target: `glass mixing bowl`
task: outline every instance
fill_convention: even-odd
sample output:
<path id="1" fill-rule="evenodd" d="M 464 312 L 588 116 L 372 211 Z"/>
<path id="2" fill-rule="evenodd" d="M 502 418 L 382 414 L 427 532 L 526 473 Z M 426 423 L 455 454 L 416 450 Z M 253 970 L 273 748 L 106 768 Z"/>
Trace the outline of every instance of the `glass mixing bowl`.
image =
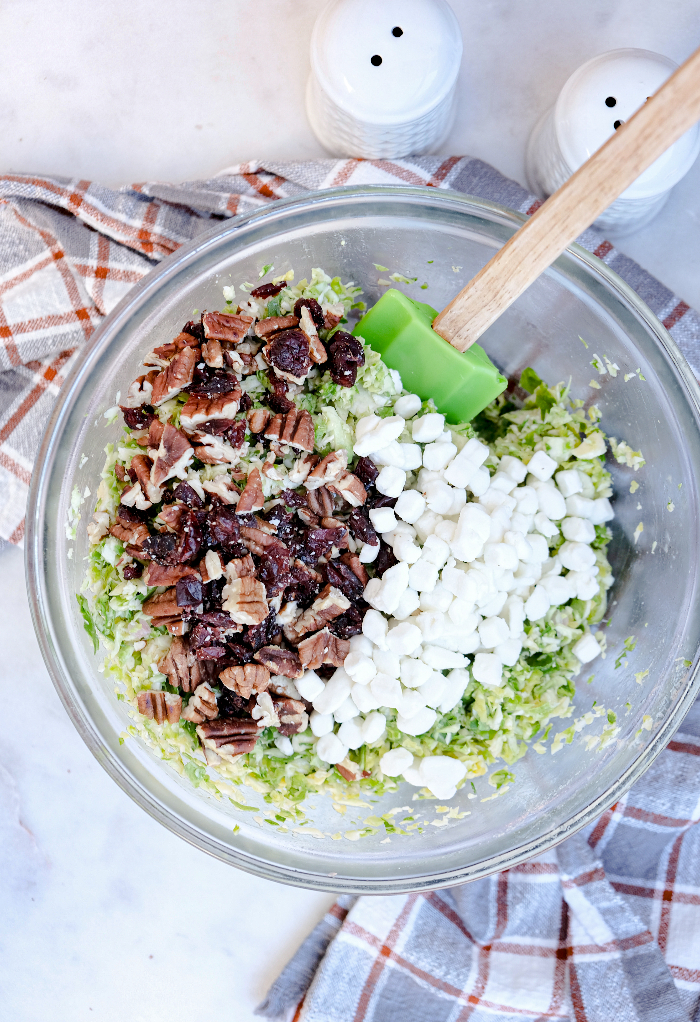
<path id="1" fill-rule="evenodd" d="M 386 842 L 383 831 L 356 841 L 322 836 L 352 831 L 366 816 L 406 805 L 428 821 L 441 819 L 431 802 L 414 800 L 416 789 L 403 784 L 397 793 L 338 815 L 328 798 L 310 798 L 310 827 L 283 832 L 194 787 L 132 737 L 119 742 L 131 718 L 100 673 L 74 597 L 83 582 L 92 496 L 85 501 L 75 543 L 65 537 L 72 489 L 96 491 L 106 443 L 118 436 L 120 424 L 107 425 L 103 414 L 137 374 L 141 355 L 173 337 L 195 309 L 222 307 L 222 285 L 256 279 L 263 264 L 274 264 L 275 274 L 294 268 L 299 279 L 317 265 L 361 284 L 369 303 L 381 294 L 375 262 L 419 279 L 405 290 L 441 309 L 522 223 L 523 217 L 498 205 L 434 189 L 391 187 L 335 190 L 269 206 L 221 225 L 157 266 L 107 318 L 62 389 L 36 462 L 31 491 L 27 545 L 28 581 L 36 630 L 50 674 L 77 729 L 105 769 L 140 806 L 184 839 L 231 864 L 269 878 L 311 888 L 388 893 L 452 885 L 507 868 L 563 840 L 610 806 L 644 771 L 673 735 L 697 691 L 696 656 L 700 635 L 700 604 L 697 599 L 700 444 L 697 385 L 671 337 L 637 295 L 599 260 L 575 244 L 489 329 L 483 345 L 509 378 L 529 366 L 550 383 L 571 378 L 573 396 L 599 406 L 605 431 L 643 451 L 647 465 L 637 473 L 611 462 L 616 494 L 611 557 L 616 581 L 611 594 L 606 656 L 581 670 L 576 698 L 576 717 L 598 702 L 616 713 L 620 734 L 600 752 L 585 751 L 582 738 L 603 728 L 601 719 L 554 755 L 530 752 L 514 768 L 517 780 L 504 795 L 483 802 L 495 792 L 483 777 L 450 800 L 467 816 Z M 599 376 L 591 364 L 594 353 L 620 366 L 617 376 Z M 248 804 L 269 810 L 261 794 L 245 789 Z M 618 667 L 617 659 L 629 635 L 637 644 Z M 601 391 L 589 388 L 591 376 L 603 383 Z"/>

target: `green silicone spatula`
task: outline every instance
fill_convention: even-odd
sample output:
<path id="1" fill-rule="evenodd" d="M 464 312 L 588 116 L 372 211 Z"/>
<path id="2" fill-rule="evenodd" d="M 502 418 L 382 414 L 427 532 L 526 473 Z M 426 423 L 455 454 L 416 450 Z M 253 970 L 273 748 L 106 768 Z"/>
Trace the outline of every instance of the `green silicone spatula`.
<path id="1" fill-rule="evenodd" d="M 451 423 L 470 421 L 505 389 L 507 381 L 476 341 L 512 302 L 649 166 L 700 118 L 700 48 L 656 92 L 565 184 L 542 205 L 442 312 L 407 297 L 395 289 L 389 289 L 362 319 L 354 331 L 380 353 L 387 364 L 400 372 L 405 387 L 425 400 L 431 398 Z"/>

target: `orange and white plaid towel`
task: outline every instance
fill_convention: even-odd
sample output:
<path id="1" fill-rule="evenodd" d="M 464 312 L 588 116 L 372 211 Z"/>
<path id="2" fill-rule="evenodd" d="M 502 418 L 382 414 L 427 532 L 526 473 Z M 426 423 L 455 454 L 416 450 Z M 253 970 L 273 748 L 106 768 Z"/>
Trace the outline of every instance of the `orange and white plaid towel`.
<path id="1" fill-rule="evenodd" d="M 700 705 L 695 705 L 677 736 L 630 792 L 591 826 L 548 853 L 505 872 L 452 889 L 419 894 L 339 899 L 283 972 L 256 1013 L 270 1019 L 300 1022 L 677 1022 L 696 1022 L 700 1016 L 700 827 Z"/>
<path id="2" fill-rule="evenodd" d="M 96 327 L 131 287 L 161 259 L 213 226 L 212 222 L 254 209 L 275 199 L 293 197 L 313 190 L 348 184 L 410 184 L 452 189 L 488 199 L 529 214 L 540 204 L 521 187 L 481 161 L 465 157 L 422 157 L 393 161 L 323 160 L 306 163 L 248 163 L 227 169 L 212 180 L 179 184 L 142 184 L 115 190 L 87 181 L 17 175 L 0 176 L 0 541 L 22 542 L 26 501 L 33 460 L 60 385 L 76 355 L 89 341 Z M 579 240 L 626 279 L 671 331 L 696 373 L 700 374 L 700 317 L 667 289 L 590 228 Z"/>

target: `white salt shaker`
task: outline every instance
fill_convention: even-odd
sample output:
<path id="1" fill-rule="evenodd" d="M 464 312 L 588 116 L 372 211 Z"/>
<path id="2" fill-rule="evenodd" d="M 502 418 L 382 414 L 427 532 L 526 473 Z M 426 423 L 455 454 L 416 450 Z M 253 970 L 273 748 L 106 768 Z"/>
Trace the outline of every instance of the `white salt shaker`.
<path id="1" fill-rule="evenodd" d="M 529 139 L 526 157 L 526 174 L 530 189 L 542 198 L 552 194 L 658 89 L 678 66 L 669 58 L 646 50 L 627 48 L 607 52 L 590 60 L 577 69 L 565 83 L 554 106 L 540 118 Z M 696 125 L 675 143 L 641 175 L 596 221 L 596 226 L 622 233 L 633 231 L 650 221 L 662 208 L 673 186 L 688 172 L 700 150 L 700 125 Z"/>
<path id="2" fill-rule="evenodd" d="M 317 18 L 311 40 L 311 71 L 307 87 L 307 114 L 313 130 L 323 146 L 334 155 L 379 159 L 426 153 L 439 147 L 449 133 L 454 117 L 455 87 L 462 54 L 462 39 L 457 19 L 446 0 L 332 0 Z"/>

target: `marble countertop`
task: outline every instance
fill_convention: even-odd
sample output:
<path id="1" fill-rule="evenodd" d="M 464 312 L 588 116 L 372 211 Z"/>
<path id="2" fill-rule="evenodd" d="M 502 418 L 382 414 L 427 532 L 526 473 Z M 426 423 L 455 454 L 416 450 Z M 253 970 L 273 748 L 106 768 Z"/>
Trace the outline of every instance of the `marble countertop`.
<path id="1" fill-rule="evenodd" d="M 0 1014 L 26 1022 L 97 1020 L 101 1022 L 253 1021 L 253 1008 L 290 955 L 332 901 L 332 896 L 282 887 L 226 867 L 171 835 L 132 803 L 105 774 L 78 737 L 50 683 L 33 634 L 26 599 L 21 551 L 11 548 L 0 552 L 0 696 L 8 719 L 22 722 L 0 734 Z M 303 101 L 310 31 L 324 1 L 252 0 L 113 0 L 105 5 L 86 0 L 19 0 L 0 6 L 0 126 L 2 170 L 67 174 L 112 183 L 205 177 L 237 161 L 258 158 L 312 158 L 324 154 L 306 122 Z M 565 79 L 584 60 L 607 49 L 633 45 L 662 52 L 680 62 L 700 41 L 698 6 L 690 0 L 590 0 L 585 5 L 569 0 L 451 0 L 465 36 L 459 114 L 443 152 L 478 156 L 522 183 L 525 140 L 540 113 L 552 103 Z M 700 308 L 700 161 L 678 187 L 656 221 L 618 244 L 690 304 Z"/>

